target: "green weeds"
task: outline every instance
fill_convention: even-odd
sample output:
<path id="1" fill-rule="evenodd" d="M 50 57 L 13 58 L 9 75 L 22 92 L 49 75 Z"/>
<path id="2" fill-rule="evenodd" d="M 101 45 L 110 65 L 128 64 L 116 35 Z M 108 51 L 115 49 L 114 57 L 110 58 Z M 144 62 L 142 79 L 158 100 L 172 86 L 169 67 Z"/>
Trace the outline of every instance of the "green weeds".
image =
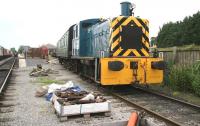
<path id="1" fill-rule="evenodd" d="M 36 83 L 40 83 L 42 86 L 47 85 L 54 83 L 60 84 L 64 84 L 64 82 L 62 81 L 52 79 L 48 77 L 38 77 L 34 82 Z"/>
<path id="2" fill-rule="evenodd" d="M 168 86 L 175 91 L 179 91 L 193 93 L 198 96 L 200 96 L 200 63 L 196 63 L 196 64 L 189 66 L 178 66 L 180 67 L 174 66 L 167 66 L 170 67 L 169 70 L 170 72 L 166 75 L 165 76 L 165 82 L 167 85 Z"/>

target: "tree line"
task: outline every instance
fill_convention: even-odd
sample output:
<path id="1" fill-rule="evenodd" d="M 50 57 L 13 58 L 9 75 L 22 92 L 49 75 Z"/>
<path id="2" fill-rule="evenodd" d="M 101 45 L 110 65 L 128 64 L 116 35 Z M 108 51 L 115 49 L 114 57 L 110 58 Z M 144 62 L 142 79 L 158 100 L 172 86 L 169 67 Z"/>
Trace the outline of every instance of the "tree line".
<path id="1" fill-rule="evenodd" d="M 157 39 L 157 46 L 160 47 L 164 48 L 165 47 L 179 46 L 192 44 L 199 45 L 200 45 L 200 11 L 196 12 L 198 13 L 192 15 L 192 16 L 185 17 L 183 21 L 178 21 L 174 23 L 172 22 L 167 23 L 163 25 L 158 34 Z"/>

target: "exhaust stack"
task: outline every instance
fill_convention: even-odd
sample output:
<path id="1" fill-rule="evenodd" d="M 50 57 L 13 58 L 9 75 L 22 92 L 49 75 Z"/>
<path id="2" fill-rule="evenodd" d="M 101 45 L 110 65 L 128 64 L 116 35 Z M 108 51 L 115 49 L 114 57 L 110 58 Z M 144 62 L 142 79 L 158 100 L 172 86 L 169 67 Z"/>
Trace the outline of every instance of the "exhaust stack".
<path id="1" fill-rule="evenodd" d="M 132 16 L 133 12 L 132 14 L 133 8 L 133 7 L 131 3 L 129 2 L 124 2 L 120 3 L 121 5 L 121 16 Z"/>

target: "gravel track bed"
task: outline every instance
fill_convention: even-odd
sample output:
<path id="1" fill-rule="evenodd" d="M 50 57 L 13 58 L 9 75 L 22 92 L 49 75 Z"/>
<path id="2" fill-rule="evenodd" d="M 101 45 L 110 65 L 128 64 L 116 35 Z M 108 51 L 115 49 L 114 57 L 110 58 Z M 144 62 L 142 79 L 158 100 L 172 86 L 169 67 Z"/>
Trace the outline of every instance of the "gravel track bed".
<path id="1" fill-rule="evenodd" d="M 0 68 L 6 69 L 10 69 L 11 65 L 13 64 L 14 58 L 12 58 L 10 59 L 0 66 Z"/>
<path id="2" fill-rule="evenodd" d="M 7 75 L 9 71 L 7 70 L 2 70 L 4 71 L 0 71 L 0 87 L 1 87 L 3 83 L 5 78 L 6 78 L 6 74 Z"/>

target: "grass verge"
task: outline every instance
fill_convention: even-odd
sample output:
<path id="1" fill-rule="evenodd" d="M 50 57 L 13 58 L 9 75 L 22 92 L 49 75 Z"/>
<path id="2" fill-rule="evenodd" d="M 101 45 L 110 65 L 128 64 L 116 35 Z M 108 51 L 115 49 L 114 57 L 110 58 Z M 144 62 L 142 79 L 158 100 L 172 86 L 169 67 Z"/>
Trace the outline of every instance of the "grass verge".
<path id="1" fill-rule="evenodd" d="M 38 83 L 42 86 L 48 85 L 54 83 L 60 84 L 64 84 L 64 81 L 61 81 L 57 80 L 47 77 L 38 77 L 33 81 L 31 82 Z"/>

